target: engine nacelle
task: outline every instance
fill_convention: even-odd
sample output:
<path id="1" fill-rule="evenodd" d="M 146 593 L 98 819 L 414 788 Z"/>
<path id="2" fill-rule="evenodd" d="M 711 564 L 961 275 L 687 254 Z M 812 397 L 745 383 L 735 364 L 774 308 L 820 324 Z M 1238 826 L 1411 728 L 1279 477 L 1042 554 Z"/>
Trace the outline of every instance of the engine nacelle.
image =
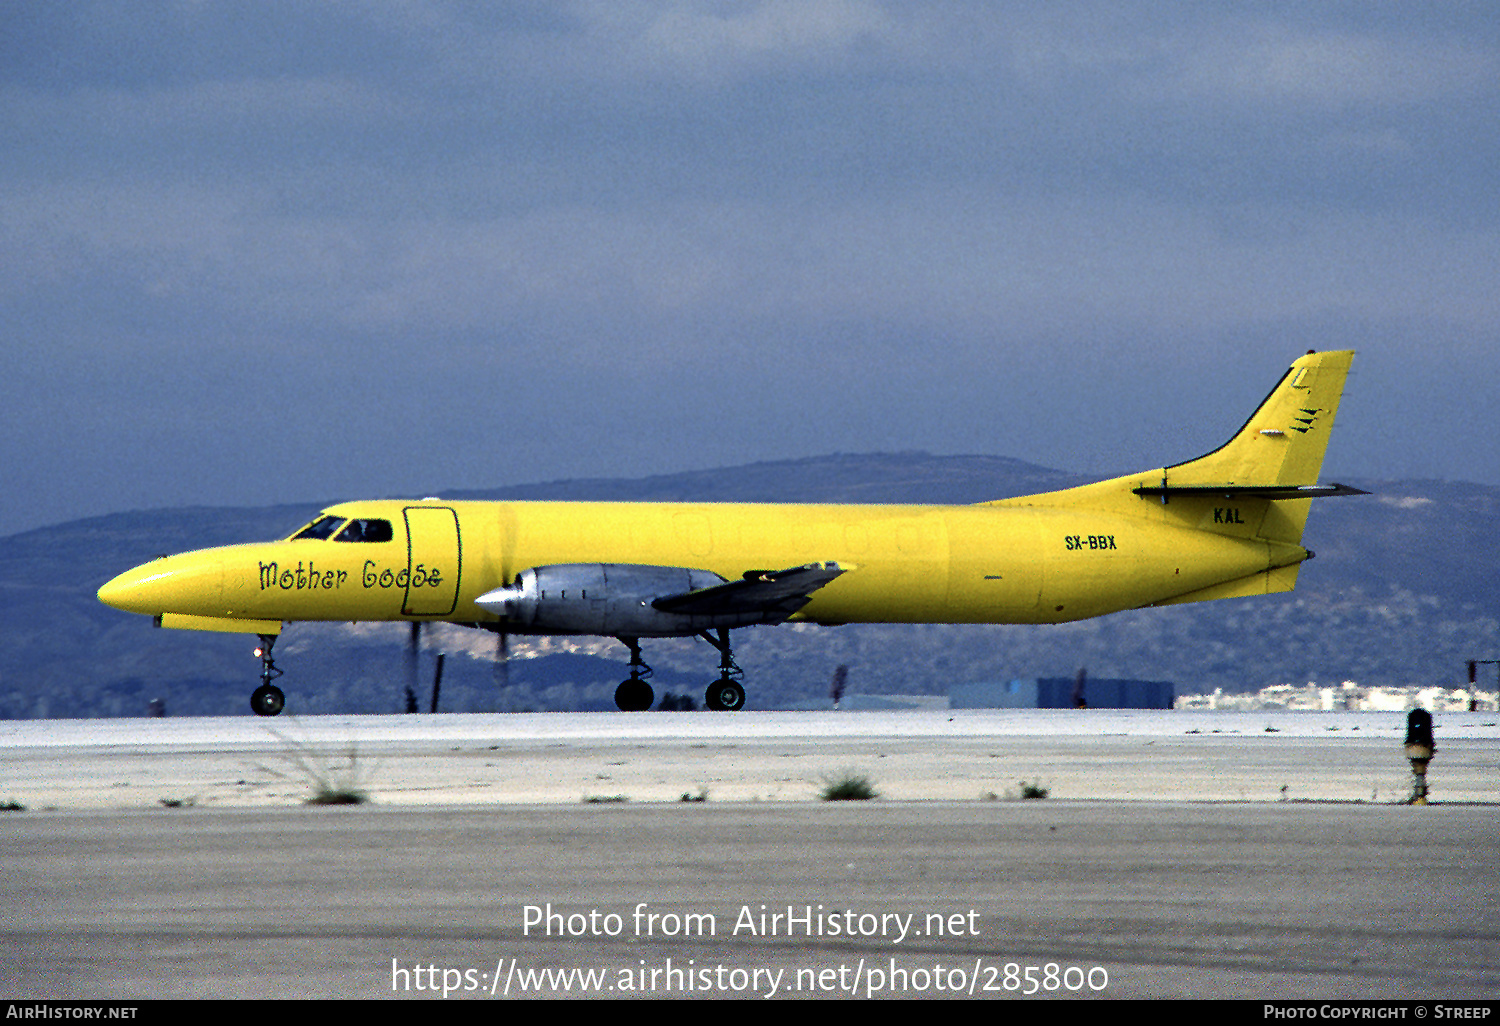
<path id="1" fill-rule="evenodd" d="M 565 634 L 636 637 L 684 636 L 719 627 L 735 627 L 762 620 L 761 614 L 734 613 L 721 616 L 664 612 L 651 605 L 657 599 L 724 584 L 726 579 L 707 570 L 646 565 L 588 563 L 539 566 L 522 571 L 511 586 L 493 590 L 475 600 L 478 605 L 501 616 L 505 623 L 520 633 Z"/>

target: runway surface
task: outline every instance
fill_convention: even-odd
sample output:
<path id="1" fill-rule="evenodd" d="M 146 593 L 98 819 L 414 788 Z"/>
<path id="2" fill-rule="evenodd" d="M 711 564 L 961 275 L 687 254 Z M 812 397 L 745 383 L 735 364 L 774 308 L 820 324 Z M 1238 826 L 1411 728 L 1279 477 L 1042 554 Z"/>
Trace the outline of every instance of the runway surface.
<path id="1" fill-rule="evenodd" d="M 1390 804 L 1409 789 L 1399 714 L 1148 713 L 634 714 L 319 718 L 268 725 L 256 719 L 0 723 L 0 796 L 28 807 L 1 815 L 0 992 L 9 998 L 284 997 L 781 996 L 1159 997 L 1493 999 L 1500 994 L 1496 714 L 1440 714 L 1430 807 Z M 335 771 L 353 742 L 355 771 L 376 801 L 359 807 L 302 807 L 308 774 Z M 820 780 L 845 768 L 868 774 L 884 797 L 873 802 L 819 803 Z M 1049 788 L 1046 801 L 1003 800 L 1023 780 Z"/>
<path id="2" fill-rule="evenodd" d="M 805 801 L 814 799 L 825 778 L 849 772 L 869 775 L 886 798 L 906 800 L 974 800 L 1018 791 L 1020 782 L 1039 784 L 1058 799 L 1394 801 L 1411 792 L 1412 776 L 1402 753 L 1404 714 L 1388 713 L 953 710 L 936 712 L 554 713 L 547 714 L 0 721 L 0 797 L 33 808 L 146 808 L 168 801 L 207 807 L 288 804 L 306 796 L 315 777 L 357 784 L 379 804 L 578 802 L 588 798 L 623 797 L 633 801 L 668 801 L 703 791 L 718 801 Z M 1434 725 L 1439 748 L 1428 775 L 1435 800 L 1500 802 L 1500 713 L 1438 713 Z"/>

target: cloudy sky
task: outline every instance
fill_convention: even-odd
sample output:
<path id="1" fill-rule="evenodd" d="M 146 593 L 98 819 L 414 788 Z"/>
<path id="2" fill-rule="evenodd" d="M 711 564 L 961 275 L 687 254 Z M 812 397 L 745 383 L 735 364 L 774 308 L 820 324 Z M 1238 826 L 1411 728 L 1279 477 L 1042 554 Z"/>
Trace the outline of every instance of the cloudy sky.
<path id="1" fill-rule="evenodd" d="M 231 505 L 426 493 L 581 476 L 631 476 L 825 453 L 904 450 L 1009 455 L 1076 472 L 1121 473 L 1197 456 L 1235 430 L 1295 356 L 1312 347 L 1360 350 L 1324 478 L 1428 476 L 1500 483 L 1500 20 L 1487 3 L 882 3 L 875 0 L 440 2 L 0 2 L 0 534 L 115 510 L 182 504 Z"/>

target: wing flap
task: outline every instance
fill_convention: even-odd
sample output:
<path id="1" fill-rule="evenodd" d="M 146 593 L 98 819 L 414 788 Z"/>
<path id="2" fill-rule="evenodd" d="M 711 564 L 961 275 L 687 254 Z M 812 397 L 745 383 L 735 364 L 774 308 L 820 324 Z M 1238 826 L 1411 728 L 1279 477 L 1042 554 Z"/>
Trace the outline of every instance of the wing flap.
<path id="1" fill-rule="evenodd" d="M 790 616 L 808 603 L 813 593 L 846 572 L 849 567 L 830 562 L 811 564 L 774 571 L 751 571 L 738 580 L 719 585 L 655 599 L 651 605 L 660 611 L 690 615 L 780 614 L 781 619 Z"/>

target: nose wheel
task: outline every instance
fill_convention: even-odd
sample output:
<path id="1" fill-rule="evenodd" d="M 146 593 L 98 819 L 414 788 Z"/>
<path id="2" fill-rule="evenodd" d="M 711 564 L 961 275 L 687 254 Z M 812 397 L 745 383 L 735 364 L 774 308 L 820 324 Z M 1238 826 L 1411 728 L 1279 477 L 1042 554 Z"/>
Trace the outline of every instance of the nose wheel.
<path id="1" fill-rule="evenodd" d="M 279 714 L 285 706 L 285 696 L 281 689 L 270 682 L 282 675 L 283 671 L 276 667 L 272 658 L 272 649 L 276 639 L 276 635 L 260 635 L 260 645 L 255 651 L 262 661 L 261 685 L 252 692 L 250 703 L 252 711 L 258 716 L 273 716 Z"/>
<path id="2" fill-rule="evenodd" d="M 254 713 L 261 716 L 274 716 L 281 712 L 285 704 L 285 696 L 281 689 L 273 685 L 266 684 L 255 689 L 252 694 L 250 702 Z"/>

